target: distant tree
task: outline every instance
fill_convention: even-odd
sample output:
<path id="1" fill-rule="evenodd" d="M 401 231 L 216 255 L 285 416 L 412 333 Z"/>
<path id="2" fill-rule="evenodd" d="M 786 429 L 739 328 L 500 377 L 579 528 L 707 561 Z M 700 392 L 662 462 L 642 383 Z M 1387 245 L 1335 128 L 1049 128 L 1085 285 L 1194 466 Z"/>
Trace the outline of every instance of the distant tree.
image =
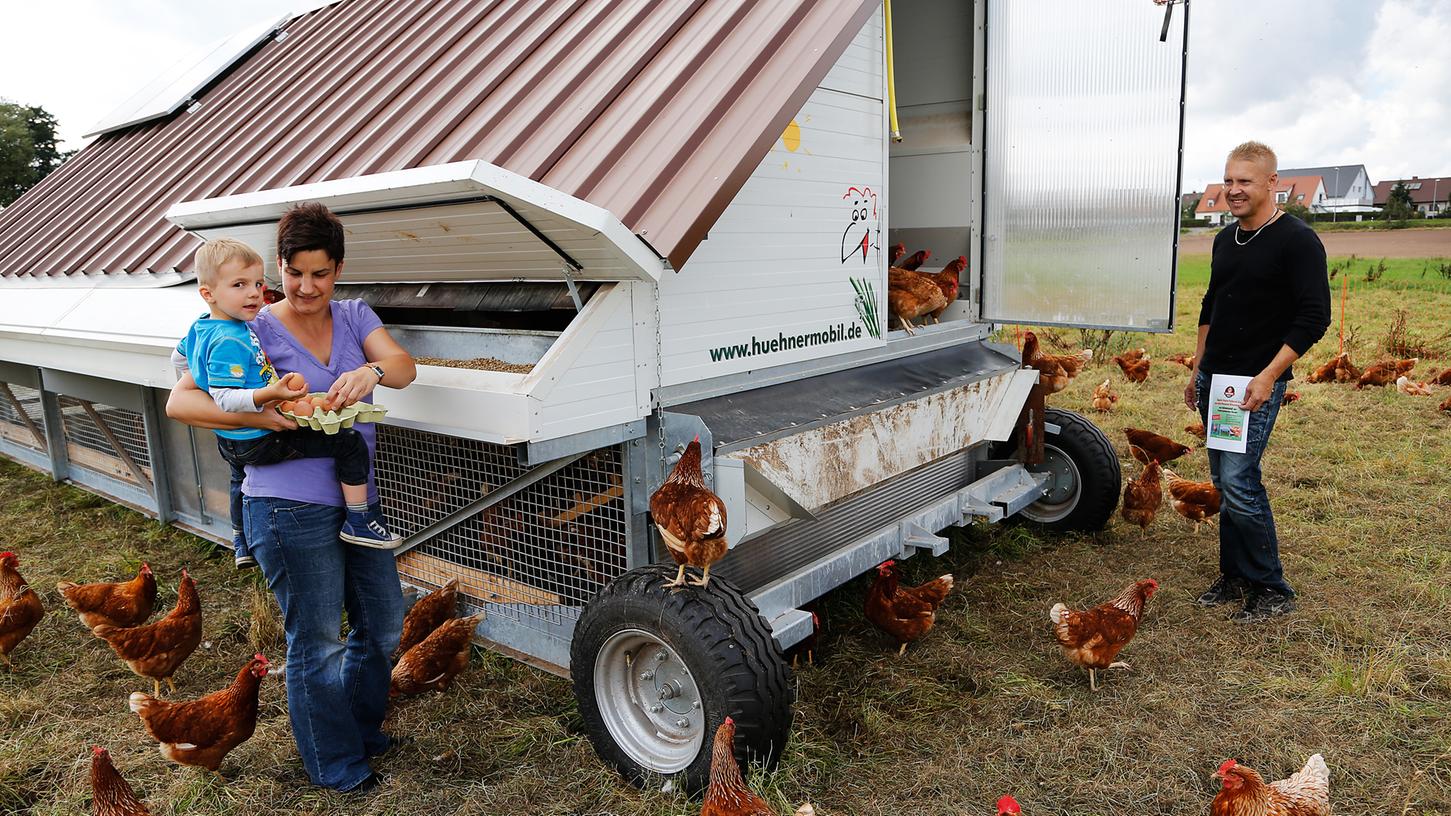
<path id="1" fill-rule="evenodd" d="M 1413 209 L 1413 204 L 1409 189 L 1405 186 L 1404 182 L 1397 182 L 1390 193 L 1385 209 L 1386 220 L 1399 221 L 1404 221 L 1411 216 Z"/>
<path id="2" fill-rule="evenodd" d="M 1192 198 L 1183 206 L 1182 215 L 1182 219 L 1194 219 L 1197 208 L 1203 196 L 1200 194 L 1194 193 Z"/>
<path id="3" fill-rule="evenodd" d="M 75 151 L 61 151 L 58 146 L 57 129 L 58 123 L 54 116 L 40 106 L 27 106 L 0 100 L 0 206 L 8 205 L 65 161 Z"/>
<path id="4" fill-rule="evenodd" d="M 1291 202 L 1281 206 L 1281 209 L 1287 213 L 1294 216 L 1302 221 L 1309 223 L 1312 217 L 1311 212 L 1308 208 L 1298 203 Z"/>

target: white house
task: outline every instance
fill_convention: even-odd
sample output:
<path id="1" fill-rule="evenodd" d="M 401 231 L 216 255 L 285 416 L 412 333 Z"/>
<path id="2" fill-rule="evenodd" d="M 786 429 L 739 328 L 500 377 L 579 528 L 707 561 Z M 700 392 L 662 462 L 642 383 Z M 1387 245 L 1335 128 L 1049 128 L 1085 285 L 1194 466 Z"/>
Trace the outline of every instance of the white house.
<path id="1" fill-rule="evenodd" d="M 1282 181 L 1292 177 L 1304 177 L 1317 176 L 1323 179 L 1325 201 L 1318 207 L 1310 207 L 1314 211 L 1335 212 L 1367 212 L 1375 210 L 1373 188 L 1363 164 L 1281 169 L 1277 173 Z"/>

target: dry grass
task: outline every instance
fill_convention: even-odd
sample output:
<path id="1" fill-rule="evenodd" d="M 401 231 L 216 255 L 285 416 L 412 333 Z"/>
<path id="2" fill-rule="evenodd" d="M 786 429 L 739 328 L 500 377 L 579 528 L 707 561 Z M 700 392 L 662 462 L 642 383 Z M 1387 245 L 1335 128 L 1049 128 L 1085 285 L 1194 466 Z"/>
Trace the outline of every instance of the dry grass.
<path id="1" fill-rule="evenodd" d="M 961 530 L 949 555 L 905 562 L 914 580 L 952 569 L 960 580 L 933 633 L 901 658 L 861 617 L 864 578 L 830 595 L 818 665 L 800 670 L 794 736 L 777 774 L 752 778 L 783 814 L 808 797 L 822 814 L 989 814 L 998 795 L 1013 792 L 1029 814 L 1195 814 L 1207 812 L 1216 764 L 1233 755 L 1275 776 L 1296 770 L 1310 752 L 1323 751 L 1331 767 L 1337 813 L 1444 815 L 1451 807 L 1451 537 L 1443 512 L 1451 503 L 1451 419 L 1433 410 L 1439 399 L 1407 398 L 1392 390 L 1297 384 L 1304 398 L 1283 410 L 1265 465 L 1291 580 L 1301 592 L 1301 611 L 1285 620 L 1245 628 L 1190 603 L 1216 571 L 1214 534 L 1198 535 L 1167 508 L 1145 535 L 1118 520 L 1099 536 L 1046 540 L 1021 527 Z M 191 696 L 222 686 L 256 648 L 275 653 L 281 643 L 270 599 L 194 539 L 8 463 L 0 465 L 0 530 L 52 612 L 17 653 L 19 672 L 0 676 L 0 812 L 88 813 L 87 745 L 102 742 L 156 814 L 304 813 L 555 814 L 694 814 L 699 807 L 676 794 L 628 787 L 599 763 L 582 735 L 568 684 L 483 652 L 450 694 L 411 701 L 395 711 L 388 728 L 414 739 L 379 765 L 392 779 L 382 792 L 361 801 L 307 787 L 292 744 L 280 682 L 265 684 L 259 733 L 224 762 L 225 786 L 164 762 L 126 707 L 125 696 L 142 685 L 63 608 L 52 587 L 58 578 L 127 576 L 144 557 L 157 570 L 169 605 L 181 567 L 190 568 L 202 588 L 208 644 L 180 672 L 181 694 Z M 1098 695 L 1058 654 L 1047 632 L 1047 610 L 1054 601 L 1092 604 L 1145 575 L 1162 582 L 1137 639 L 1124 653 L 1134 669 L 1110 674 Z M 1120 446 L 1122 426 L 1152 427 L 1184 440 L 1183 367 L 1156 362 L 1147 385 L 1129 386 L 1113 366 L 1097 362 L 1053 403 L 1082 411 L 1094 383 L 1109 375 L 1124 398 L 1115 414 L 1093 416 Z M 1365 336 L 1381 336 L 1395 306 L 1409 309 L 1408 328 L 1432 337 L 1451 308 L 1451 293 L 1386 286 L 1355 290 L 1352 311 Z M 1156 359 L 1192 348 L 1189 335 L 1202 286 L 1186 263 L 1176 335 L 1114 339 L 1148 346 Z M 1202 453 L 1177 463 L 1188 478 L 1207 477 Z M 1335 353 L 1334 330 L 1306 362 L 1319 363 Z"/>

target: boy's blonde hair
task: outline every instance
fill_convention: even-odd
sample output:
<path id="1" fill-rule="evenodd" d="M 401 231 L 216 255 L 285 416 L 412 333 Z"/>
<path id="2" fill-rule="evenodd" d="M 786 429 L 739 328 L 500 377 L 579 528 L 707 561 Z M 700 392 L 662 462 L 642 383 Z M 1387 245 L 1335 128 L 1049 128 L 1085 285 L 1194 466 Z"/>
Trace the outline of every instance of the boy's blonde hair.
<path id="1" fill-rule="evenodd" d="M 199 285 L 214 286 L 221 266 L 235 260 L 240 260 L 244 267 L 264 264 L 261 256 L 247 244 L 233 238 L 220 238 L 207 241 L 194 254 L 194 265 Z"/>
<path id="2" fill-rule="evenodd" d="M 1228 154 L 1227 161 L 1248 161 L 1261 162 L 1267 165 L 1271 173 L 1277 172 L 1277 157 L 1274 151 L 1265 144 L 1255 141 L 1247 141 L 1237 146 Z"/>

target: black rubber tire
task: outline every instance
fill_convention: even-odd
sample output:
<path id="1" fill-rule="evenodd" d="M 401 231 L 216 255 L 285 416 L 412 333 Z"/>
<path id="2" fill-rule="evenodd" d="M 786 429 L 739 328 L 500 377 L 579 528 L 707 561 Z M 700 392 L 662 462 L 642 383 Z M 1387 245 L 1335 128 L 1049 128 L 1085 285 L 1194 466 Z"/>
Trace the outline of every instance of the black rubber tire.
<path id="1" fill-rule="evenodd" d="M 571 672 L 574 692 L 585 729 L 598 755 L 633 783 L 640 784 L 653 775 L 617 746 L 602 718 L 593 683 L 595 660 L 608 637 L 624 629 L 636 628 L 654 635 L 674 649 L 690 670 L 700 692 L 706 730 L 702 749 L 683 773 L 685 788 L 692 796 L 707 787 L 714 734 L 727 715 L 736 721 L 736 755 L 743 768 L 748 761 L 762 762 L 768 770 L 775 766 L 788 739 L 792 718 L 793 692 L 784 656 L 754 604 L 727 580 L 714 575 L 706 588 L 690 586 L 674 590 L 663 587 L 677 575 L 674 565 L 652 565 L 634 569 L 615 578 L 587 604 L 574 630 L 571 645 Z"/>
<path id="2" fill-rule="evenodd" d="M 1014 516 L 1045 530 L 1055 532 L 1093 532 L 1104 528 L 1118 506 L 1122 475 L 1118 458 L 1108 438 L 1092 421 L 1077 413 L 1057 408 L 1048 408 L 1045 413 L 1045 423 L 1059 426 L 1059 432 L 1045 432 L 1045 445 L 1054 445 L 1070 458 L 1080 474 L 1078 503 L 1066 516 L 1052 521 L 1033 521 L 1021 516 Z"/>

